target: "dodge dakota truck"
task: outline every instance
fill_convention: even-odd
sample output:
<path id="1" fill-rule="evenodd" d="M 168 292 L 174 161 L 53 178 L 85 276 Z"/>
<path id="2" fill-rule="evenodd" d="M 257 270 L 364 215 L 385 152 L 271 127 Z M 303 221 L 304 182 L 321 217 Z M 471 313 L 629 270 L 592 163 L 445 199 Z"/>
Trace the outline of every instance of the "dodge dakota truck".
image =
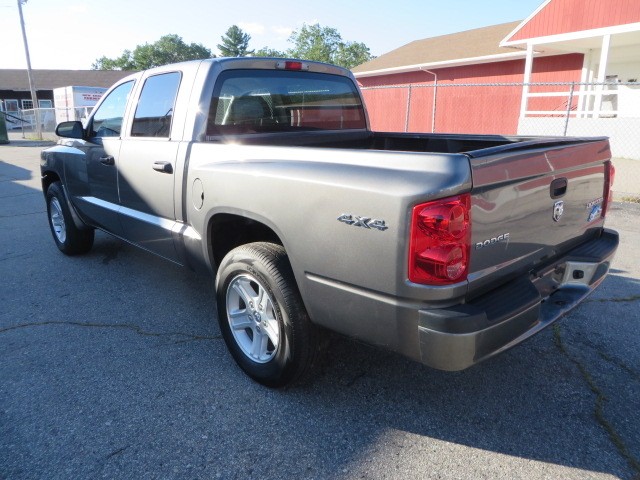
<path id="1" fill-rule="evenodd" d="M 614 175 L 607 138 L 526 137 L 461 134 L 385 133 L 372 131 L 356 81 L 348 70 L 321 63 L 280 59 L 232 58 L 203 60 L 163 66 L 123 78 L 106 93 L 86 122 L 63 122 L 57 128 L 59 143 L 41 153 L 42 186 L 54 242 L 67 255 L 89 252 L 97 228 L 180 265 L 215 275 L 218 321 L 228 349 L 239 366 L 254 380 L 274 388 L 298 381 L 314 369 L 326 329 L 390 350 L 437 369 L 462 370 L 510 348 L 546 327 L 576 306 L 604 280 L 618 244 L 618 233 L 604 228 Z"/>

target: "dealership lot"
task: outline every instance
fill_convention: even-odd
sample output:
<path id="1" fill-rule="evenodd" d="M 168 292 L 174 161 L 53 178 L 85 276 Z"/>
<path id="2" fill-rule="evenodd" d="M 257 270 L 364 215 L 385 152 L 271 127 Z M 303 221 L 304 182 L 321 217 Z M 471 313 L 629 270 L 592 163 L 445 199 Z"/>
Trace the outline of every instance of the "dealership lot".
<path id="1" fill-rule="evenodd" d="M 621 232 L 621 245 L 609 277 L 595 295 L 559 323 L 510 352 L 458 374 L 435 371 L 386 352 L 333 336 L 321 373 L 311 385 L 276 391 L 254 384 L 238 369 L 227 352 L 217 326 L 212 282 L 103 234 L 97 234 L 94 249 L 87 256 L 68 258 L 58 252 L 49 233 L 38 174 L 39 147 L 0 146 L 0 393 L 0 478 L 455 478 L 640 478 L 640 253 L 640 204 L 615 203 L 607 225 Z"/>

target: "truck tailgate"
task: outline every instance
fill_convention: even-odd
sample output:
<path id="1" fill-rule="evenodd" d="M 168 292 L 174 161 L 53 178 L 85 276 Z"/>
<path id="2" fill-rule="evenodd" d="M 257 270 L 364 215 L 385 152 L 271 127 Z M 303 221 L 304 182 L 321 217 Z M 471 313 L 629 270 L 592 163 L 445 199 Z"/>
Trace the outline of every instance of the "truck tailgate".
<path id="1" fill-rule="evenodd" d="M 541 267 L 578 244 L 600 234 L 603 224 L 602 209 L 604 205 L 605 178 L 611 156 L 607 138 L 591 139 L 544 139 L 513 145 L 469 152 L 473 178 L 472 200 L 472 239 L 469 275 L 469 295 L 473 296 L 483 293 L 488 287 Z"/>

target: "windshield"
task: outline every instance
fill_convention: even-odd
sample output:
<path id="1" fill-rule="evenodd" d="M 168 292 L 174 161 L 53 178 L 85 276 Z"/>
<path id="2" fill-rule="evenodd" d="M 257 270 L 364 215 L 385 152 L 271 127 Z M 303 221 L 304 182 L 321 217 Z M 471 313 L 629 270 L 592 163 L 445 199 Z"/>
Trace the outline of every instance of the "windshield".
<path id="1" fill-rule="evenodd" d="M 306 72 L 270 70 L 229 70 L 220 74 L 213 95 L 208 121 L 207 136 L 213 136 L 223 134 L 239 134 L 315 130 L 366 129 L 366 124 L 364 111 L 360 97 L 354 83 L 347 77 Z"/>

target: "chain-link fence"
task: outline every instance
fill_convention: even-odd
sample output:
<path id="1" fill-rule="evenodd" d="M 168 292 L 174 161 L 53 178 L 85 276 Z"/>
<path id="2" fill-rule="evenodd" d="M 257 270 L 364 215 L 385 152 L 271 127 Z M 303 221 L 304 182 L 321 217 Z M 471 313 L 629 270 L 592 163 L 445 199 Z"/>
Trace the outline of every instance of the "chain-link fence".
<path id="1" fill-rule="evenodd" d="M 45 139 L 55 139 L 55 129 L 58 123 L 65 121 L 72 121 L 76 120 L 84 122 L 91 112 L 93 107 L 80 107 L 76 108 L 44 108 L 19 110 L 10 112 L 2 112 L 6 120 L 7 128 L 9 132 L 20 132 L 23 138 L 34 138 L 40 132 Z"/>
<path id="2" fill-rule="evenodd" d="M 617 173 L 614 189 L 619 196 L 631 195 L 640 198 L 640 82 L 574 83 L 488 83 L 454 84 L 437 82 L 428 84 L 411 84 L 362 88 L 373 130 L 382 131 L 560 136 L 609 136 Z M 62 121 L 74 120 L 85 121 L 93 107 L 74 108 L 45 108 L 4 112 L 9 132 L 20 132 L 23 138 L 36 138 L 40 131 L 44 139 L 55 139 L 55 126 Z"/>
<path id="3" fill-rule="evenodd" d="M 612 153 L 618 173 L 615 187 L 616 193 L 640 196 L 640 82 L 573 83 L 478 83 L 458 84 L 433 82 L 428 84 L 411 84 L 362 88 L 373 130 L 382 131 L 491 134 L 504 135 L 583 136 L 609 136 Z"/>

